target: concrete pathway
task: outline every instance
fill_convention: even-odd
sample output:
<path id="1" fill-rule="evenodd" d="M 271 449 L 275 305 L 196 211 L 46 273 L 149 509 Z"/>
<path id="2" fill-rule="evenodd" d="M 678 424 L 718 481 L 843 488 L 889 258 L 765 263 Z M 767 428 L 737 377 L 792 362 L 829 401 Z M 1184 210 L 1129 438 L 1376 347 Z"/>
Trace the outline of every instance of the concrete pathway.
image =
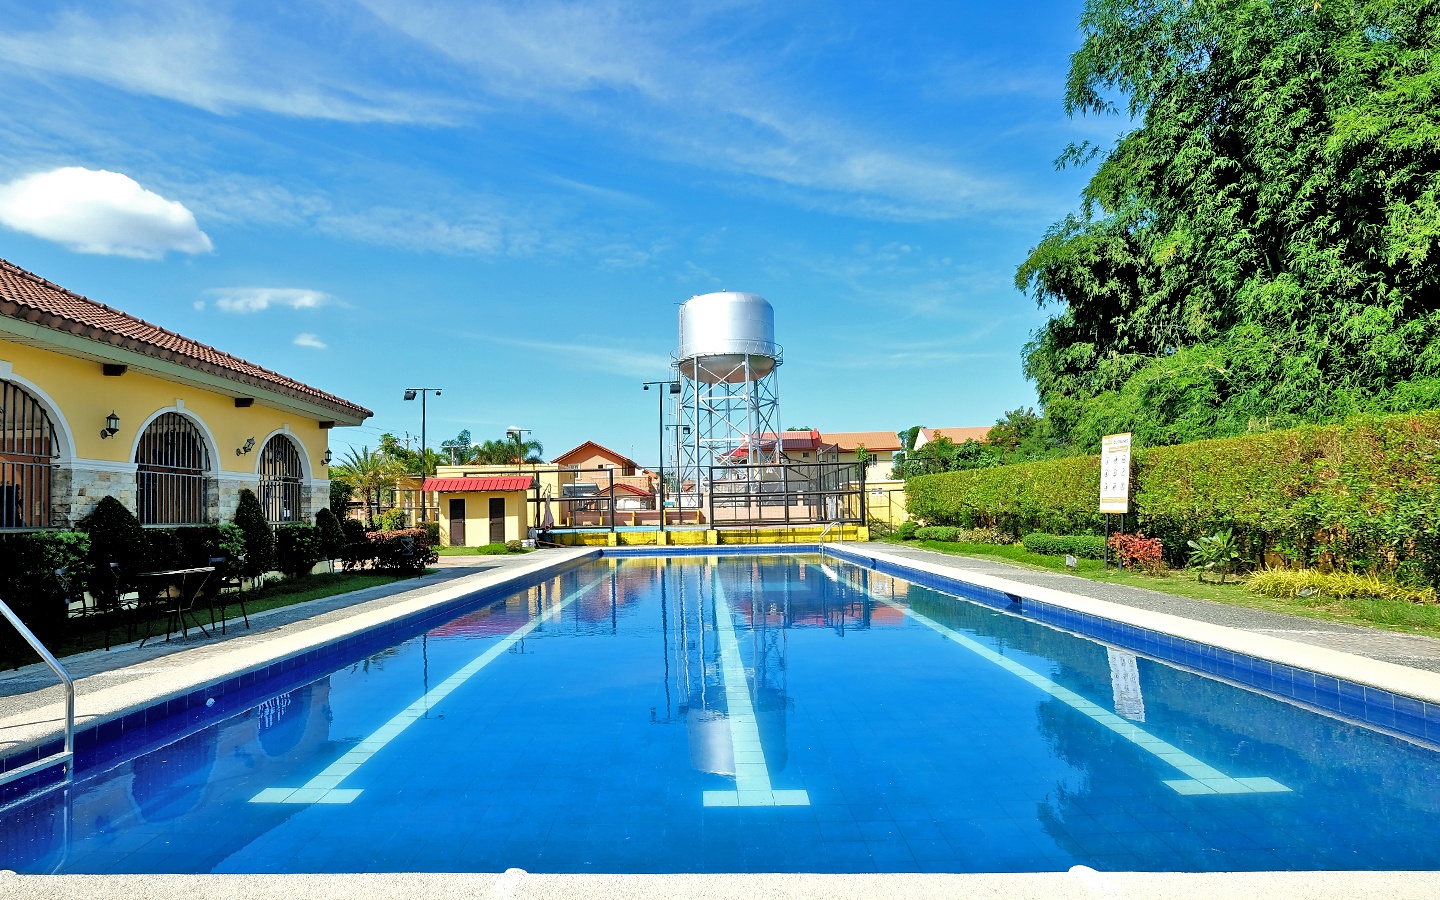
<path id="1" fill-rule="evenodd" d="M 1335 650 L 1433 672 L 1440 672 L 1440 639 L 1320 620 L 1196 599 L 1129 586 L 1099 582 L 1069 574 L 1036 570 L 1001 562 L 947 554 L 910 545 L 886 543 L 874 545 L 876 549 L 892 555 L 967 572 L 989 575 L 1145 610 L 1154 611 Z M 865 544 L 846 545 L 855 552 L 864 553 Z"/>

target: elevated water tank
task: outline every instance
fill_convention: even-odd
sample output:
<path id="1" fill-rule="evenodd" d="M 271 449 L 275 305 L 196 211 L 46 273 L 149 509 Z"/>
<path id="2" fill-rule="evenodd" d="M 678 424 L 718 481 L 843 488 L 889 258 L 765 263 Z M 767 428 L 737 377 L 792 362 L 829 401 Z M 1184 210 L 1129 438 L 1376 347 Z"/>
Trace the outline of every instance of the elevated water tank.
<path id="1" fill-rule="evenodd" d="M 768 301 L 756 294 L 725 291 L 695 296 L 681 305 L 679 313 L 679 343 L 677 359 L 681 376 L 697 381 L 709 383 L 737 383 L 746 380 L 745 362 L 749 363 L 748 378 L 755 381 L 770 373 L 780 363 L 780 349 L 774 341 L 774 312 Z"/>

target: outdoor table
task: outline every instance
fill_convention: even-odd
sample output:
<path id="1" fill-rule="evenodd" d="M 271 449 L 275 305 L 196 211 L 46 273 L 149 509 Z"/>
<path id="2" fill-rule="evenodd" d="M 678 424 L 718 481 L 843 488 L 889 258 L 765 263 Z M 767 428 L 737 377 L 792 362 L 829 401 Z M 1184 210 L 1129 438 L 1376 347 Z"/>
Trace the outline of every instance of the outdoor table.
<path id="1" fill-rule="evenodd" d="M 169 641 L 177 620 L 182 632 L 182 639 L 188 639 L 188 627 L 184 618 L 188 614 L 204 635 L 211 636 L 193 612 L 194 602 L 207 579 L 216 569 L 212 566 L 199 567 L 138 573 L 136 577 L 143 581 L 163 584 L 164 595 L 169 602 L 167 610 L 167 629 L 165 641 Z M 142 648 L 151 635 L 149 621 L 147 621 L 146 634 L 140 644 Z"/>

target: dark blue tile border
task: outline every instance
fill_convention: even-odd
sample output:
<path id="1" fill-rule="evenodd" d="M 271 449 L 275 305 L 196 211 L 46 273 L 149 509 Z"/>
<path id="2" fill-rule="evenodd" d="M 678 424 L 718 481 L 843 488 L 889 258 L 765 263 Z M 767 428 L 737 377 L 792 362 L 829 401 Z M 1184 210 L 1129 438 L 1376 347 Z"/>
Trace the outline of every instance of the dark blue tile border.
<path id="1" fill-rule="evenodd" d="M 490 586 L 344 638 L 333 643 L 261 665 L 208 686 L 192 688 L 179 695 L 157 699 L 145 707 L 77 727 L 74 738 L 76 777 L 82 777 L 97 767 L 144 752 L 149 745 L 163 746 L 183 736 L 175 733 L 229 717 L 266 698 L 304 684 L 354 660 L 406 640 L 470 610 L 525 589 L 595 560 L 597 555 L 587 554 L 517 579 Z M 60 752 L 64 742 L 60 738 L 0 757 L 0 772 L 12 770 Z M 0 787 L 0 805 L 47 785 L 60 777 L 58 766 Z"/>
<path id="2" fill-rule="evenodd" d="M 862 551 L 826 545 L 822 553 L 918 585 L 1011 612 L 1120 647 L 1301 703 L 1307 706 L 1431 743 L 1440 742 L 1440 706 L 1402 695 L 1167 634 L 976 585 L 957 577 L 940 575 L 871 557 Z"/>

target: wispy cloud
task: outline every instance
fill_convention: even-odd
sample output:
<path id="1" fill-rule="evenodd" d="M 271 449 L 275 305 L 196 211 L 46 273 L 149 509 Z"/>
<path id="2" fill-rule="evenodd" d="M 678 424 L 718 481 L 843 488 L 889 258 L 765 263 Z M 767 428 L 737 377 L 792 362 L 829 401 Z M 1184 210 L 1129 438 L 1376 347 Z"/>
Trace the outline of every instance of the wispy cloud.
<path id="1" fill-rule="evenodd" d="M 333 298 L 326 293 L 310 289 L 288 288 L 237 287 L 213 289 L 207 293 L 215 298 L 215 305 L 226 312 L 246 314 L 260 312 L 273 307 L 283 307 L 293 309 L 313 309 L 333 302 Z"/>
<path id="2" fill-rule="evenodd" d="M 312 333 L 300 333 L 294 339 L 292 343 L 297 346 L 318 349 L 327 349 L 328 345 Z"/>
<path id="3" fill-rule="evenodd" d="M 381 86 L 355 66 L 341 66 L 333 55 L 323 55 L 284 32 L 255 33 L 251 18 L 243 13 L 232 17 L 194 4 L 157 1 L 104 17 L 74 8 L 57 12 L 47 27 L 27 31 L 12 24 L 0 36 L 0 58 L 6 67 L 91 80 L 133 93 L 159 97 L 220 114 L 257 110 L 286 116 L 357 122 L 453 122 L 461 105 L 457 100 Z"/>
<path id="4" fill-rule="evenodd" d="M 631 377 L 646 377 L 663 375 L 671 365 L 671 359 L 665 355 L 627 347 L 620 340 L 609 341 L 597 336 L 596 343 L 590 344 L 503 338 L 480 334 L 468 333 L 459 336 L 488 343 L 498 344 L 536 351 L 545 355 L 546 364 L 553 366 L 556 360 L 563 360 L 571 367 L 578 370 Z"/>
<path id="5" fill-rule="evenodd" d="M 75 167 L 65 167 L 25 176 L 0 187 L 0 225 L 57 242 L 77 252 L 157 259 L 172 251 L 193 254 L 209 252 L 214 248 L 208 236 L 200 230 L 192 212 L 183 205 L 144 188 L 129 176 L 116 172 Z"/>

